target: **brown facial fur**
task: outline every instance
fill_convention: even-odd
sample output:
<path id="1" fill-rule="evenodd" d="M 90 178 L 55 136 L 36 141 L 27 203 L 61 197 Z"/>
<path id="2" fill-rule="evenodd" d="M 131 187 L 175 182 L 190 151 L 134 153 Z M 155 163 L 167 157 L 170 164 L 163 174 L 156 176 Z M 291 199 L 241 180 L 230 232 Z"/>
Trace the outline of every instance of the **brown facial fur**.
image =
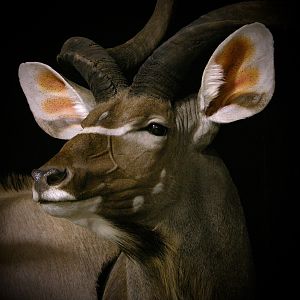
<path id="1" fill-rule="evenodd" d="M 256 68 L 243 68 L 243 64 L 251 59 L 254 53 L 255 49 L 249 38 L 243 36 L 239 36 L 232 39 L 215 58 L 215 62 L 219 65 L 221 65 L 224 73 L 225 83 L 220 88 L 219 94 L 210 104 L 206 111 L 206 115 L 210 116 L 222 107 L 233 103 L 242 92 L 246 92 L 248 88 L 252 87 L 258 82 L 259 76 L 259 70 Z"/>
<path id="2" fill-rule="evenodd" d="M 98 105 L 87 117 L 82 123 L 83 127 L 95 126 L 99 125 L 105 128 L 113 129 L 114 128 L 118 128 L 134 121 L 137 125 L 142 124 L 154 117 L 157 116 L 166 122 L 166 126 L 172 126 L 172 116 L 170 102 L 155 99 L 135 97 L 128 98 L 128 97 L 126 92 L 122 92 L 109 102 Z M 108 112 L 108 116 L 99 121 L 99 117 L 106 112 Z"/>
<path id="3" fill-rule="evenodd" d="M 150 99 L 133 98 L 129 99 L 125 98 L 114 99 L 110 102 L 102 104 L 95 108 L 82 123 L 82 127 L 100 126 L 107 128 L 118 128 L 134 121 L 133 131 L 121 136 L 109 136 L 91 133 L 87 134 L 79 134 L 66 143 L 59 153 L 48 162 L 42 169 L 57 168 L 63 169 L 67 167 L 71 172 L 73 177 L 62 189 L 72 194 L 77 199 L 85 199 L 100 195 L 103 199 L 101 214 L 124 214 L 128 208 L 132 214 L 132 201 L 137 196 L 144 196 L 150 193 L 155 185 L 160 181 L 160 175 L 166 158 L 164 154 L 168 144 L 168 137 L 162 137 L 162 142 L 155 149 L 150 149 L 140 141 L 139 135 L 150 120 L 154 118 L 161 120 L 168 126 L 172 127 L 173 121 L 172 111 L 169 103 Z M 108 112 L 107 117 L 99 121 L 99 118 L 104 112 Z M 141 138 L 146 139 L 150 133 L 143 132 Z M 133 139 L 127 137 L 132 134 Z"/>
<path id="4" fill-rule="evenodd" d="M 48 71 L 44 71 L 40 72 L 37 79 L 38 85 L 43 91 L 50 92 L 63 92 L 67 90 L 64 82 L 57 78 L 52 72 Z"/>

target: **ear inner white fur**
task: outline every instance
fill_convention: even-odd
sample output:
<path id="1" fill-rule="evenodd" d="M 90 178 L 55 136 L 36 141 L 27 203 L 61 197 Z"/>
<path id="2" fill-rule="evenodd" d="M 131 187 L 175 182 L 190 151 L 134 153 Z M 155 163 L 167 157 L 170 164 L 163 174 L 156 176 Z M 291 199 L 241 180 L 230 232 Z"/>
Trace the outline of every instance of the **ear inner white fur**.
<path id="1" fill-rule="evenodd" d="M 203 73 L 201 88 L 198 95 L 198 99 L 200 102 L 200 108 L 203 113 L 209 120 L 219 123 L 227 123 L 251 116 L 261 111 L 269 102 L 274 92 L 275 82 L 273 48 L 273 41 L 272 34 L 263 24 L 257 23 L 243 26 L 224 40 L 215 51 L 209 61 Z"/>
<path id="2" fill-rule="evenodd" d="M 53 137 L 63 139 L 70 139 L 82 130 L 80 123 L 86 117 L 89 112 L 95 105 L 94 97 L 90 91 L 71 82 L 65 80 L 62 76 L 47 65 L 37 62 L 28 62 L 20 65 L 19 70 L 19 77 L 20 83 L 36 121 L 43 130 Z"/>

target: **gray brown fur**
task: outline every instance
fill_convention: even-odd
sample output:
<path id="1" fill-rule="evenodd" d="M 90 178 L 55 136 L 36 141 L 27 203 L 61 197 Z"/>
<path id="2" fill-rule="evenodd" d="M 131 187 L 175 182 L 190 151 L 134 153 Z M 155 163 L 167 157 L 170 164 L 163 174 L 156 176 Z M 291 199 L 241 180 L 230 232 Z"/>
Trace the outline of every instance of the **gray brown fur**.
<path id="1" fill-rule="evenodd" d="M 253 269 L 250 246 L 243 212 L 237 192 L 226 168 L 220 159 L 204 151 L 218 130 L 218 123 L 226 122 L 226 119 L 216 122 L 199 103 L 204 91 L 199 92 L 200 96 L 181 97 L 179 90 L 191 67 L 197 62 L 203 48 L 208 49 L 207 41 L 219 42 L 243 24 L 264 20 L 265 6 L 259 2 L 249 2 L 222 9 L 188 25 L 156 50 L 141 67 L 130 86 L 123 79 L 122 70 L 104 49 L 84 38 L 70 40 L 64 45 L 60 57 L 61 61 L 74 66 L 86 80 L 94 94 L 97 104 L 82 120 L 81 127 L 56 155 L 34 173 L 34 199 L 50 214 L 67 218 L 115 242 L 122 252 L 112 270 L 104 291 L 104 299 L 253 299 Z M 249 47 L 249 56 L 255 63 L 258 76 L 273 78 L 272 36 L 264 25 L 255 23 L 246 28 L 243 47 Z M 230 86 L 224 84 L 227 98 L 219 102 L 212 115 L 235 102 L 235 95 L 242 97 L 248 94 L 247 103 L 253 100 L 253 111 L 244 108 L 241 101 L 233 107 L 240 109 L 242 118 L 258 112 L 269 102 L 273 92 L 273 80 L 266 81 L 266 97 L 259 98 L 254 92 L 246 94 L 248 87 L 256 87 L 257 82 L 246 76 L 234 77 Z M 153 134 L 146 128 L 152 122 L 162 123 L 169 130 L 167 135 Z M 218 74 L 207 71 L 208 77 L 219 81 Z M 61 120 L 54 120 L 56 130 L 60 131 Z M 268 63 L 266 70 L 259 64 L 262 60 Z M 45 121 L 51 127 L 51 116 Z M 225 96 L 220 88 L 218 97 Z M 259 86 L 260 92 L 264 95 L 264 88 Z M 26 65 L 20 75 L 26 74 Z M 249 75 L 245 67 L 243 75 Z M 24 88 L 30 91 L 25 81 Z M 54 134 L 44 126 L 46 132 Z M 232 118 L 236 115 L 233 109 Z M 269 62 L 265 57 L 271 57 Z M 220 62 L 219 68 L 224 67 Z M 262 9 L 262 13 L 255 14 Z"/>
<path id="2" fill-rule="evenodd" d="M 101 239 L 87 229 L 75 225 L 64 219 L 54 218 L 43 212 L 37 203 L 33 203 L 31 189 L 26 188 L 26 182 L 30 181 L 28 177 L 25 181 L 25 188 L 18 192 L 11 189 L 1 190 L 0 201 L 0 299 L 26 299 L 30 300 L 43 299 L 51 300 L 64 299 L 97 299 L 96 284 L 98 276 L 105 262 L 118 254 L 117 248 L 109 242 Z M 18 187 L 21 188 L 21 182 L 18 180 Z"/>

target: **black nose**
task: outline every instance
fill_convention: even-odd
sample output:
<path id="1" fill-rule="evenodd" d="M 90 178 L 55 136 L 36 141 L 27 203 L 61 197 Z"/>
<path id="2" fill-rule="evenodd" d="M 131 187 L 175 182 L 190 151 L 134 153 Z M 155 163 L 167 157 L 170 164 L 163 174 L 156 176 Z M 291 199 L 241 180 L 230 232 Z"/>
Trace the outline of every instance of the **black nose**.
<path id="1" fill-rule="evenodd" d="M 31 174 L 33 178 L 36 183 L 40 183 L 43 182 L 50 186 L 55 185 L 57 185 L 64 181 L 64 180 L 67 176 L 67 169 L 61 170 L 54 168 L 52 168 L 47 170 L 34 169 Z"/>
<path id="2" fill-rule="evenodd" d="M 42 179 L 45 172 L 43 170 L 35 169 L 31 172 L 31 175 L 33 178 L 35 182 L 38 182 L 42 180 L 40 179 Z"/>

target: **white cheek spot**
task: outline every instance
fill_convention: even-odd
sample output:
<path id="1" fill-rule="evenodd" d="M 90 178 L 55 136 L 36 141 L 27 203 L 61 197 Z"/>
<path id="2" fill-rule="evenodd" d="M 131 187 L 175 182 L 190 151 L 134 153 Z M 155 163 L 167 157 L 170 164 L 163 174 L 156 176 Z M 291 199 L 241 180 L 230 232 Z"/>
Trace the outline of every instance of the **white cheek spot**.
<path id="1" fill-rule="evenodd" d="M 32 196 L 33 200 L 37 202 L 39 199 L 38 193 L 36 191 L 34 187 L 32 189 Z"/>
<path id="2" fill-rule="evenodd" d="M 75 197 L 67 192 L 56 188 L 50 187 L 48 190 L 44 191 L 41 195 L 41 199 L 51 201 L 71 200 L 75 200 Z"/>
<path id="3" fill-rule="evenodd" d="M 161 193 L 164 189 L 164 185 L 162 181 L 165 177 L 166 175 L 166 171 L 164 168 L 161 172 L 160 176 L 161 180 L 158 184 L 156 184 L 152 190 L 152 194 L 155 194 L 153 195 Z"/>
<path id="4" fill-rule="evenodd" d="M 162 192 L 164 188 L 164 184 L 161 182 L 160 181 L 157 185 L 156 184 L 152 190 L 152 194 L 158 194 Z"/>
<path id="5" fill-rule="evenodd" d="M 144 197 L 142 196 L 136 196 L 133 200 L 133 209 L 135 213 L 138 209 L 142 208 L 141 207 L 144 203 Z"/>

